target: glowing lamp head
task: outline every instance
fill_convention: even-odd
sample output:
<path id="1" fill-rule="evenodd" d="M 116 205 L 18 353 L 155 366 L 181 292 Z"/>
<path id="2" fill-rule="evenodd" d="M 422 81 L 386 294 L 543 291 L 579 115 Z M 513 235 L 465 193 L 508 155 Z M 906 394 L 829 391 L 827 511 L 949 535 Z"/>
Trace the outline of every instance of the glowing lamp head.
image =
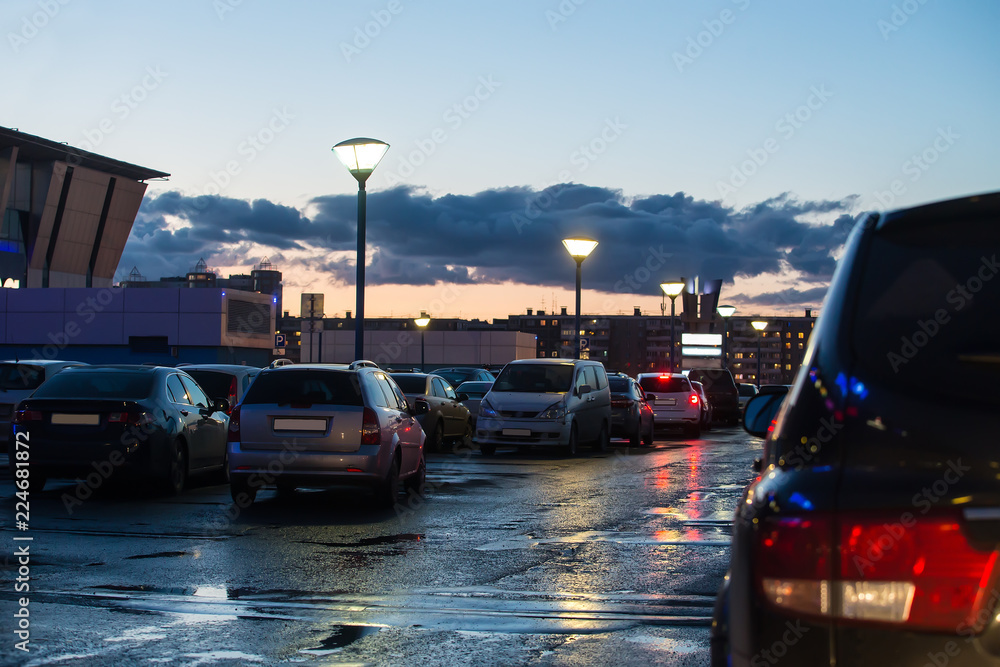
<path id="1" fill-rule="evenodd" d="M 717 307 L 717 311 L 722 318 L 727 318 L 733 315 L 736 311 L 736 307 L 729 305 L 722 305 Z"/>
<path id="2" fill-rule="evenodd" d="M 752 321 L 751 326 L 756 330 L 760 332 L 765 330 L 769 323 L 765 321 Z"/>
<path id="3" fill-rule="evenodd" d="M 422 328 L 428 325 L 430 321 L 430 317 L 418 317 L 420 318 L 415 318 L 414 322 L 418 327 Z"/>
<path id="4" fill-rule="evenodd" d="M 379 140 L 367 138 L 355 138 L 338 143 L 332 149 L 340 160 L 360 183 L 364 183 L 374 170 L 385 154 L 390 145 Z"/>
<path id="5" fill-rule="evenodd" d="M 598 244 L 598 242 L 587 238 L 569 238 L 562 241 L 570 255 L 575 259 L 581 261 L 588 257 Z"/>
<path id="6" fill-rule="evenodd" d="M 683 292 L 685 287 L 684 283 L 679 281 L 663 282 L 660 286 L 665 295 L 674 298 Z"/>

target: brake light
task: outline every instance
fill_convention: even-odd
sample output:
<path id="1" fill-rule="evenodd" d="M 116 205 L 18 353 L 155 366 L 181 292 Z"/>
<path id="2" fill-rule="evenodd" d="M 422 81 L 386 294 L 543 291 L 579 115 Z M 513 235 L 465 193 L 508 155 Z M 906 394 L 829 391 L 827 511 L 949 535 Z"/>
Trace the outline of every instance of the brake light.
<path id="1" fill-rule="evenodd" d="M 959 514 L 950 513 L 904 521 L 898 516 L 872 517 L 868 515 L 827 516 L 768 519 L 762 525 L 756 551 L 760 589 L 770 604 L 790 611 L 857 622 L 884 622 L 932 630 L 954 632 L 956 627 L 968 627 L 980 632 L 990 614 L 982 613 L 989 602 L 986 592 L 991 583 L 998 554 L 996 550 L 980 550 L 971 545 L 963 531 Z M 830 548 L 836 539 L 837 549 Z"/>
<path id="2" fill-rule="evenodd" d="M 363 419 L 361 433 L 361 445 L 376 445 L 380 444 L 381 438 L 378 416 L 372 408 L 365 407 L 363 413 Z"/>
<path id="3" fill-rule="evenodd" d="M 672 375 L 668 373 L 664 373 L 659 376 L 659 379 L 668 380 L 671 376 Z"/>
<path id="4" fill-rule="evenodd" d="M 116 423 L 128 426 L 143 426 L 151 423 L 155 420 L 149 413 L 142 411 L 124 411 L 122 412 L 111 412 L 108 416 L 108 424 Z"/>
<path id="5" fill-rule="evenodd" d="M 237 380 L 235 376 L 231 378 L 230 386 L 227 397 L 230 406 L 230 410 L 226 413 L 231 415 L 233 407 L 237 404 Z"/>
<path id="6" fill-rule="evenodd" d="M 227 434 L 227 442 L 239 442 L 241 438 L 240 435 L 240 407 L 237 406 L 232 408 L 229 419 L 229 424 Z"/>
<path id="7" fill-rule="evenodd" d="M 16 424 L 21 424 L 31 422 L 39 422 L 43 421 L 43 412 L 36 410 L 16 410 L 13 415 L 12 422 Z"/>
<path id="8" fill-rule="evenodd" d="M 689 397 L 689 402 L 691 405 L 695 405 L 695 406 L 699 404 L 699 398 L 697 394 L 696 393 L 692 393 Z"/>

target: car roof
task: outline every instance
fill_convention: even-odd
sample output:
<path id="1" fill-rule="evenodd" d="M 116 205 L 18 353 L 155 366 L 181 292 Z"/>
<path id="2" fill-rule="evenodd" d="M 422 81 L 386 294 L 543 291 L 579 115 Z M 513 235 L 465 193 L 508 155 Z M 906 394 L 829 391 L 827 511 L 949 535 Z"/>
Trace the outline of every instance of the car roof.
<path id="1" fill-rule="evenodd" d="M 261 367 L 232 364 L 189 364 L 182 366 L 177 366 L 178 369 L 185 370 L 204 370 L 228 372 L 244 371 L 257 372 L 262 371 Z"/>
<path id="2" fill-rule="evenodd" d="M 37 366 L 46 366 L 66 364 L 71 364 L 88 365 L 86 362 L 61 360 L 39 359 L 19 359 L 17 360 L 11 359 L 0 361 L 0 363 L 17 364 L 25 364 Z"/>

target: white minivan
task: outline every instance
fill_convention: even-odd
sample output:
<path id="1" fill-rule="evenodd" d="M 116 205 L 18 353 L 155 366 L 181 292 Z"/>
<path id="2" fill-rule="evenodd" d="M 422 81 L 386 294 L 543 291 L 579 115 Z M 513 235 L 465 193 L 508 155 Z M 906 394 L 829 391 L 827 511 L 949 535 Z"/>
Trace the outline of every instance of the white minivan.
<path id="1" fill-rule="evenodd" d="M 597 450 L 606 451 L 609 446 L 611 415 L 610 391 L 606 372 L 601 362 L 586 360 L 556 359 L 524 359 L 510 362 L 505 366 L 480 404 L 476 434 L 482 455 L 493 455 L 498 446 L 560 447 L 570 456 L 575 455 L 581 442 L 593 443 Z"/>

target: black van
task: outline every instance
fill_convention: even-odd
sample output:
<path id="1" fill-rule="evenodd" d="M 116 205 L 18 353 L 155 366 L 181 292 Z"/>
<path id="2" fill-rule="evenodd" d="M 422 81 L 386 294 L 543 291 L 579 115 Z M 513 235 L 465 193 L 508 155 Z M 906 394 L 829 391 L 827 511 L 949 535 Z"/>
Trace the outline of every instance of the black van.
<path id="1" fill-rule="evenodd" d="M 739 393 L 734 379 L 729 369 L 719 369 L 705 368 L 703 369 L 691 369 L 688 373 L 689 380 L 700 382 L 704 387 L 713 409 L 713 420 L 719 422 L 734 425 L 739 422 L 741 412 L 739 404 Z"/>

